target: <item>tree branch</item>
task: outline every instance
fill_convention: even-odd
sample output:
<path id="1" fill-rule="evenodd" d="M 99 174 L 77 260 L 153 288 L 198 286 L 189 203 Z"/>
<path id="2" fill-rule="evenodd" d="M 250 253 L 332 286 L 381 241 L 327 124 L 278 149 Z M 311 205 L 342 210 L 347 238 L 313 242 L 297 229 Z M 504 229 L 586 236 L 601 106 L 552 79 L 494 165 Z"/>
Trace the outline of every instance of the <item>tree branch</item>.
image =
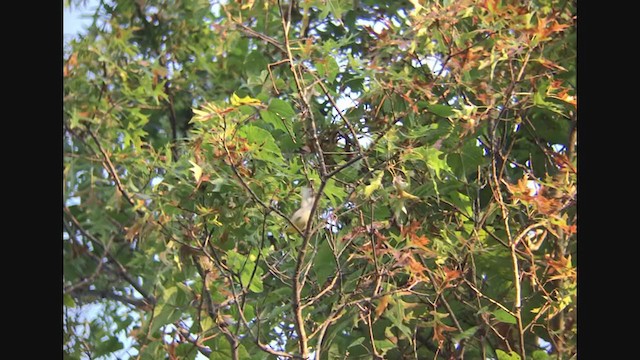
<path id="1" fill-rule="evenodd" d="M 112 163 L 109 156 L 105 150 L 100 143 L 98 139 L 88 126 L 87 126 L 86 130 L 92 138 L 98 147 L 100 152 L 103 156 L 104 160 L 103 165 L 108 172 L 111 176 L 116 184 L 117 188 L 126 200 L 135 210 L 136 204 L 128 193 L 123 186 L 115 168 Z M 139 209 L 135 211 L 141 216 L 145 215 L 143 211 Z"/>
<path id="2" fill-rule="evenodd" d="M 182 324 L 179 324 L 176 326 L 178 331 L 188 342 L 193 344 L 198 350 L 199 352 L 208 358 L 209 358 L 212 352 L 213 351 L 209 348 L 199 343 L 198 339 L 193 339 L 192 336 L 194 336 L 186 326 Z"/>
<path id="3" fill-rule="evenodd" d="M 149 303 L 144 299 L 136 299 L 121 295 L 118 295 L 106 290 L 94 290 L 88 289 L 80 290 L 74 289 L 69 292 L 70 295 L 81 298 L 82 297 L 90 298 L 94 299 L 97 298 L 108 299 L 128 304 L 140 309 L 148 309 Z"/>
<path id="4" fill-rule="evenodd" d="M 124 266 L 117 261 L 110 253 L 107 249 L 102 243 L 102 242 L 86 231 L 75 217 L 71 213 L 69 209 L 65 206 L 63 209 L 66 214 L 67 214 L 74 225 L 81 233 L 85 237 L 92 241 L 92 243 L 101 248 L 105 252 L 106 256 L 117 268 L 117 273 L 125 279 L 134 289 L 140 293 L 149 304 L 155 304 L 156 299 L 140 286 L 129 274 Z"/>
<path id="5" fill-rule="evenodd" d="M 340 117 L 347 126 L 353 138 L 354 144 L 360 156 L 369 170 L 371 168 L 366 157 L 365 157 L 358 140 L 357 135 L 354 128 L 348 119 L 344 116 L 326 87 L 323 82 L 319 79 L 315 73 L 310 72 L 312 76 L 316 79 L 318 84 L 327 98 Z"/>

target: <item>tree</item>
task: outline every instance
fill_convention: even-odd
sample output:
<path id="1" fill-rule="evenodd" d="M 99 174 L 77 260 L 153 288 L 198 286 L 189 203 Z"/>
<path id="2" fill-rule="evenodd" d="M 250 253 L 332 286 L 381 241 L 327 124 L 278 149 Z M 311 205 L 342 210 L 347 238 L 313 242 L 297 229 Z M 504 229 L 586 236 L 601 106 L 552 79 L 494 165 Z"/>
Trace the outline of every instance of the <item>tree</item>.
<path id="1" fill-rule="evenodd" d="M 67 359 L 104 357 L 124 347 L 136 359 L 193 359 L 200 354 L 211 359 L 339 358 L 343 359 L 466 358 L 522 359 L 571 358 L 576 356 L 576 123 L 576 2 L 559 0 L 495 1 L 252 0 L 213 2 L 198 0 L 101 1 L 86 34 L 64 46 L 64 207 L 63 211 L 64 301 L 64 351 Z M 100 312 L 86 321 L 78 316 L 87 304 L 101 304 Z M 307 224 L 290 218 L 303 203 L 310 216 Z M 312 197 L 300 198 L 303 187 Z"/>

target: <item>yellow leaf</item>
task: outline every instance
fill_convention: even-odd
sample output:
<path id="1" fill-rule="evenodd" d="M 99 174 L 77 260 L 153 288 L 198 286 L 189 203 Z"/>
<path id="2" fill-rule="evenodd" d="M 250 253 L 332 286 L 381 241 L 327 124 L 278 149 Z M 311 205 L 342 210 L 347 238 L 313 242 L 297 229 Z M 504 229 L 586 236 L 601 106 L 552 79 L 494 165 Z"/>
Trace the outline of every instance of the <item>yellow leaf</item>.
<path id="1" fill-rule="evenodd" d="M 231 102 L 232 106 L 236 106 L 235 107 L 243 105 L 257 105 L 261 104 L 261 100 L 253 98 L 249 96 L 246 96 L 242 98 L 238 97 L 235 93 L 233 93 L 231 98 Z"/>
<path id="2" fill-rule="evenodd" d="M 241 6 L 241 9 L 245 10 L 246 9 L 251 9 L 253 7 L 255 0 L 250 0 Z"/>
<path id="3" fill-rule="evenodd" d="M 373 192 L 378 189 L 382 187 L 382 178 L 384 174 L 384 172 L 380 172 L 376 177 L 375 179 L 371 181 L 369 185 L 365 186 L 364 191 L 365 198 L 366 197 L 370 197 Z"/>
<path id="4" fill-rule="evenodd" d="M 400 193 L 400 197 L 409 199 L 414 200 L 420 200 L 420 198 L 407 192 L 403 190 L 401 190 Z"/>
<path id="5" fill-rule="evenodd" d="M 202 176 L 202 169 L 199 165 L 194 162 L 190 160 L 189 161 L 193 166 L 193 167 L 189 169 L 194 173 L 195 180 L 198 181 L 199 181 L 201 176 Z"/>
<path id="6" fill-rule="evenodd" d="M 193 113 L 198 116 L 204 117 L 206 116 L 210 116 L 210 114 L 208 112 L 197 109 L 193 108 L 195 109 L 192 109 Z"/>
<path id="7" fill-rule="evenodd" d="M 411 16 L 416 16 L 419 11 L 425 8 L 421 5 L 419 0 L 410 0 L 410 1 L 414 7 L 414 8 L 411 12 Z"/>

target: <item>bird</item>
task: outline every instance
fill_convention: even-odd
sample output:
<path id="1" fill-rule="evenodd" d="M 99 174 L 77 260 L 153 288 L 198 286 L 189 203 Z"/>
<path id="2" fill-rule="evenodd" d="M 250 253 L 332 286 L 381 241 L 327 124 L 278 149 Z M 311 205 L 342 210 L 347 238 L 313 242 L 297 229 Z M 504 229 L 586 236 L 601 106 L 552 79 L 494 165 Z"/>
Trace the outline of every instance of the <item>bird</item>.
<path id="1" fill-rule="evenodd" d="M 304 232 L 308 223 L 315 198 L 313 194 L 313 190 L 308 187 L 302 187 L 301 190 L 302 201 L 299 209 L 295 211 L 291 217 L 292 223 L 299 229 Z M 295 233 L 296 231 L 292 226 L 287 231 L 291 233 Z"/>

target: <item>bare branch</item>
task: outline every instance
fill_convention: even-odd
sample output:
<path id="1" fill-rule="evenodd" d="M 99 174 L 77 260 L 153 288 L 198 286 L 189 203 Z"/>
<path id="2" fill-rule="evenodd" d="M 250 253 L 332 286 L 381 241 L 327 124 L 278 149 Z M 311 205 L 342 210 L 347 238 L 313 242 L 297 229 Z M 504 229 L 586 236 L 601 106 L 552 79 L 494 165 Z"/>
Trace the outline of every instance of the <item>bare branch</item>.
<path id="1" fill-rule="evenodd" d="M 467 280 L 465 278 L 464 282 L 480 297 L 486 299 L 490 302 L 497 306 L 509 314 L 515 317 L 516 317 L 516 314 L 507 308 L 499 302 L 491 298 L 484 294 L 480 291 L 472 284 Z"/>
<path id="2" fill-rule="evenodd" d="M 109 156 L 105 149 L 103 148 L 95 134 L 87 126 L 87 131 L 94 141 L 98 147 L 100 152 L 104 156 L 103 165 L 108 172 L 111 176 L 116 184 L 117 188 L 130 205 L 135 209 L 136 205 L 132 198 L 125 189 Z M 143 211 L 139 209 L 135 211 L 141 216 L 145 215 Z"/>
<path id="3" fill-rule="evenodd" d="M 146 310 L 150 307 L 147 301 L 143 299 L 138 299 L 132 298 L 125 296 L 116 294 L 112 292 L 105 290 L 95 290 L 87 289 L 81 290 L 75 289 L 68 292 L 70 294 L 75 297 L 84 298 L 94 299 L 99 298 L 112 300 L 131 305 L 137 308 Z"/>
<path id="4" fill-rule="evenodd" d="M 86 231 L 79 222 L 73 215 L 66 206 L 63 209 L 66 214 L 67 214 L 74 225 L 81 233 L 84 236 L 91 240 L 93 244 L 101 248 L 105 252 L 107 257 L 109 261 L 115 265 L 120 276 L 121 276 L 137 291 L 141 294 L 148 303 L 153 304 L 156 302 L 156 299 L 140 286 L 137 281 L 134 280 L 123 265 L 118 262 L 110 253 L 102 242 Z"/>

